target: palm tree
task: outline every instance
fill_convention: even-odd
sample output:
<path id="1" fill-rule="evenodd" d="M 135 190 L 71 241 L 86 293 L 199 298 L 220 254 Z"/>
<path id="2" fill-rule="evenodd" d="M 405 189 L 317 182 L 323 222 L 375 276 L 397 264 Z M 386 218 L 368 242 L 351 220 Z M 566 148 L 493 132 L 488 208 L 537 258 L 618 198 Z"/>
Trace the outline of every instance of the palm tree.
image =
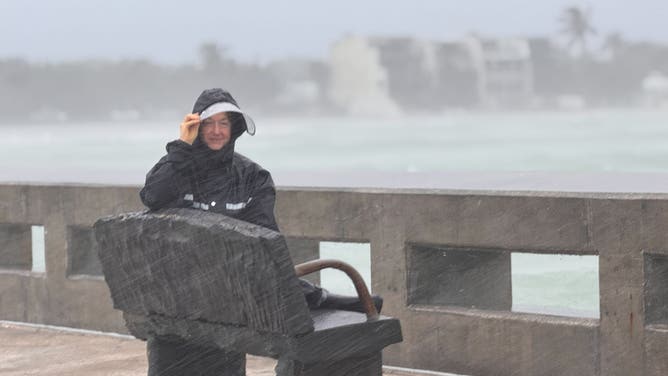
<path id="1" fill-rule="evenodd" d="M 603 49 L 609 53 L 612 58 L 616 58 L 619 57 L 620 53 L 625 49 L 627 45 L 626 41 L 620 32 L 612 32 L 606 36 L 603 45 Z"/>
<path id="2" fill-rule="evenodd" d="M 560 22 L 562 25 L 560 32 L 568 38 L 568 48 L 572 51 L 578 45 L 580 54 L 587 54 L 588 50 L 587 45 L 587 40 L 590 35 L 596 35 L 596 30 L 593 28 L 591 19 L 592 15 L 591 8 L 585 11 L 575 6 L 565 8 L 560 18 Z"/>

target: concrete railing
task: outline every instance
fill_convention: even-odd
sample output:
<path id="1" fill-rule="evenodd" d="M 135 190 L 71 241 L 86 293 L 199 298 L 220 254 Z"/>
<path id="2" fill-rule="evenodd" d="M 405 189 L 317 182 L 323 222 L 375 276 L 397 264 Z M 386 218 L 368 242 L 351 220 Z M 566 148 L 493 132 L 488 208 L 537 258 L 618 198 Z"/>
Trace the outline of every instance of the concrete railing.
<path id="1" fill-rule="evenodd" d="M 318 241 L 370 242 L 372 289 L 386 298 L 383 312 L 401 319 L 405 340 L 383 353 L 387 365 L 475 375 L 668 375 L 668 227 L 668 195 L 643 195 L 460 191 L 281 188 L 278 193 L 276 213 L 282 232 L 288 237 L 296 262 L 318 256 Z M 138 197 L 138 187 L 6 185 L 0 187 L 0 319 L 120 332 L 126 332 L 120 314 L 112 309 L 108 290 L 101 276 L 90 227 L 99 216 L 143 209 Z M 599 255 L 600 319 L 573 318 L 512 312 L 510 253 Z M 33 270 L 31 226 L 44 226 L 45 272 Z"/>

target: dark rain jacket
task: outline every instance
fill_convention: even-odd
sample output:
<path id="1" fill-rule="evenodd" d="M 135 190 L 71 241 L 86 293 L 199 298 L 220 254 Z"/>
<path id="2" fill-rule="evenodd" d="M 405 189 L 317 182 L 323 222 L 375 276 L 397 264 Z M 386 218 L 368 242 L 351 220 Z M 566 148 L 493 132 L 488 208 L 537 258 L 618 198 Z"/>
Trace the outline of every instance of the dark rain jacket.
<path id="1" fill-rule="evenodd" d="M 168 153 L 147 173 L 145 185 L 140 193 L 141 200 L 149 208 L 153 210 L 165 208 L 194 208 L 222 214 L 279 231 L 274 216 L 275 188 L 270 173 L 256 163 L 234 151 L 235 141 L 246 129 L 246 124 L 241 114 L 229 113 L 232 124 L 231 140 L 219 151 L 210 150 L 199 136 L 192 145 L 180 140 L 169 142 L 166 147 Z M 229 93 L 221 89 L 210 89 L 203 92 L 194 105 L 193 113 L 200 113 L 214 103 L 225 102 L 236 103 Z"/>
<path id="2" fill-rule="evenodd" d="M 167 143 L 167 154 L 147 173 L 145 185 L 140 193 L 141 201 L 152 210 L 166 208 L 196 208 L 226 215 L 278 231 L 274 215 L 275 189 L 270 173 L 251 160 L 234 151 L 235 140 L 246 130 L 246 122 L 240 114 L 227 113 L 232 124 L 231 141 L 219 151 L 210 150 L 199 137 L 191 145 L 179 140 Z M 222 349 L 204 347 L 180 340 L 172 342 L 152 337 L 148 342 L 149 376 L 166 375 L 205 375 L 214 374 L 245 375 L 245 354 L 229 353 Z M 203 92 L 194 105 L 193 113 L 200 113 L 214 103 L 225 102 L 236 103 L 229 93 L 221 89 L 210 89 Z M 300 280 L 301 288 L 310 307 L 317 307 L 325 298 L 322 289 L 304 280 Z"/>

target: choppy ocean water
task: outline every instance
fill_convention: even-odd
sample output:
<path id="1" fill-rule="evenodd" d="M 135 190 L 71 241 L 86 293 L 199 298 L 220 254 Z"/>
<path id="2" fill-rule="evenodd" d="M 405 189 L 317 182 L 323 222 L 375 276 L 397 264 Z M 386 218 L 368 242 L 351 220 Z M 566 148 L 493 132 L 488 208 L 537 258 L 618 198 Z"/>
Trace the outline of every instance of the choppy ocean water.
<path id="1" fill-rule="evenodd" d="M 616 172 L 639 173 L 668 173 L 668 111 L 630 110 L 599 110 L 578 112 L 448 113 L 436 116 L 409 116 L 391 119 L 371 118 L 266 118 L 255 116 L 258 131 L 255 137 L 244 135 L 238 140 L 236 150 L 258 162 L 271 171 L 279 184 L 291 185 L 290 176 L 301 175 L 300 183 L 307 182 L 311 173 L 328 175 L 332 182 L 343 172 L 420 173 L 534 171 L 546 173 L 587 173 Z M 177 138 L 179 118 L 172 121 L 96 122 L 81 124 L 58 123 L 18 125 L 0 124 L 0 181 L 67 182 L 128 184 L 142 184 L 145 172 L 164 154 L 165 142 Z M 547 262 L 524 255 L 513 255 L 513 308 L 519 311 L 549 312 L 574 316 L 598 317 L 598 260 L 594 257 L 561 257 L 562 263 Z M 323 246 L 323 256 L 339 255 L 368 270 L 368 251 L 328 244 Z M 350 289 L 339 277 L 323 274 L 323 284 L 343 293 Z M 545 265 L 562 265 L 555 270 Z"/>
<path id="2" fill-rule="evenodd" d="M 453 113 L 436 116 L 409 116 L 391 119 L 371 118 L 264 118 L 256 115 L 258 130 L 255 136 L 244 135 L 237 141 L 237 151 L 250 157 L 269 169 L 279 181 L 283 172 L 321 172 L 334 174 L 343 171 L 431 172 L 454 171 L 529 171 L 594 172 L 620 171 L 631 172 L 668 172 L 668 111 L 618 110 L 584 112 Z M 163 155 L 165 142 L 178 137 L 178 119 L 170 121 L 68 124 L 64 123 L 17 125 L 0 125 L 0 180 L 62 181 L 140 184 L 146 171 Z"/>

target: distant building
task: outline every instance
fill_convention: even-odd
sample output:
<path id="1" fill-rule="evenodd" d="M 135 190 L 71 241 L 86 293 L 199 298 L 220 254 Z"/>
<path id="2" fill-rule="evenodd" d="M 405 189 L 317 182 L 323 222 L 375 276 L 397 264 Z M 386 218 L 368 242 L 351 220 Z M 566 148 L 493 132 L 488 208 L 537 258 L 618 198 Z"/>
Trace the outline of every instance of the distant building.
<path id="1" fill-rule="evenodd" d="M 473 107 L 480 104 L 480 94 L 478 88 L 478 71 L 475 66 L 473 56 L 465 43 L 458 42 L 444 42 L 436 43 L 436 56 L 439 63 L 438 72 L 438 84 L 436 90 L 436 95 L 440 98 L 442 106 L 451 107 Z"/>
<path id="2" fill-rule="evenodd" d="M 378 48 L 372 45 L 368 39 L 363 37 L 348 37 L 337 42 L 331 47 L 329 63 L 330 64 L 329 97 L 335 106 L 345 113 L 353 115 L 370 116 L 397 116 L 401 111 L 399 105 L 390 97 L 387 68 L 382 64 Z"/>
<path id="3" fill-rule="evenodd" d="M 435 98 L 433 92 L 438 83 L 438 63 L 436 59 L 433 44 L 409 38 L 403 37 L 399 38 L 372 38 L 369 42 L 378 53 L 380 63 L 387 73 L 388 92 L 391 98 L 405 110 L 414 111 L 432 107 L 441 103 L 440 98 Z"/>
<path id="4" fill-rule="evenodd" d="M 478 101 L 477 94 L 475 90 L 476 74 L 471 56 L 466 47 L 460 43 L 450 43 L 434 42 L 409 38 L 373 38 L 370 43 L 378 49 L 381 63 L 387 71 L 390 96 L 404 109 L 411 111 L 437 111 L 449 107 L 459 107 L 476 105 Z"/>
<path id="5" fill-rule="evenodd" d="M 668 107 L 668 76 L 656 71 L 654 71 L 645 77 L 642 83 L 646 104 L 653 107 Z"/>
<path id="6" fill-rule="evenodd" d="M 385 38 L 348 37 L 332 45 L 330 57 L 330 97 L 337 105 L 348 113 L 359 114 L 380 114 L 393 115 L 402 112 L 438 111 L 448 107 L 466 107 L 477 105 L 479 101 L 476 87 L 477 73 L 473 66 L 473 61 L 466 46 L 460 43 L 438 43 L 403 37 Z"/>
<path id="7" fill-rule="evenodd" d="M 472 37 L 452 42 L 434 42 L 405 37 L 386 37 L 380 38 L 348 37 L 332 45 L 330 57 L 330 98 L 347 113 L 386 113 L 436 111 L 454 107 L 492 107 L 525 106 L 533 99 L 533 72 L 529 42 L 524 39 L 483 39 Z"/>
<path id="8" fill-rule="evenodd" d="M 468 48 L 473 59 L 473 64 L 477 72 L 477 88 L 481 105 L 487 107 L 525 106 L 530 102 L 533 96 L 533 69 L 530 49 L 528 40 L 520 38 L 483 39 L 471 36 L 466 38 L 464 42 Z"/>

